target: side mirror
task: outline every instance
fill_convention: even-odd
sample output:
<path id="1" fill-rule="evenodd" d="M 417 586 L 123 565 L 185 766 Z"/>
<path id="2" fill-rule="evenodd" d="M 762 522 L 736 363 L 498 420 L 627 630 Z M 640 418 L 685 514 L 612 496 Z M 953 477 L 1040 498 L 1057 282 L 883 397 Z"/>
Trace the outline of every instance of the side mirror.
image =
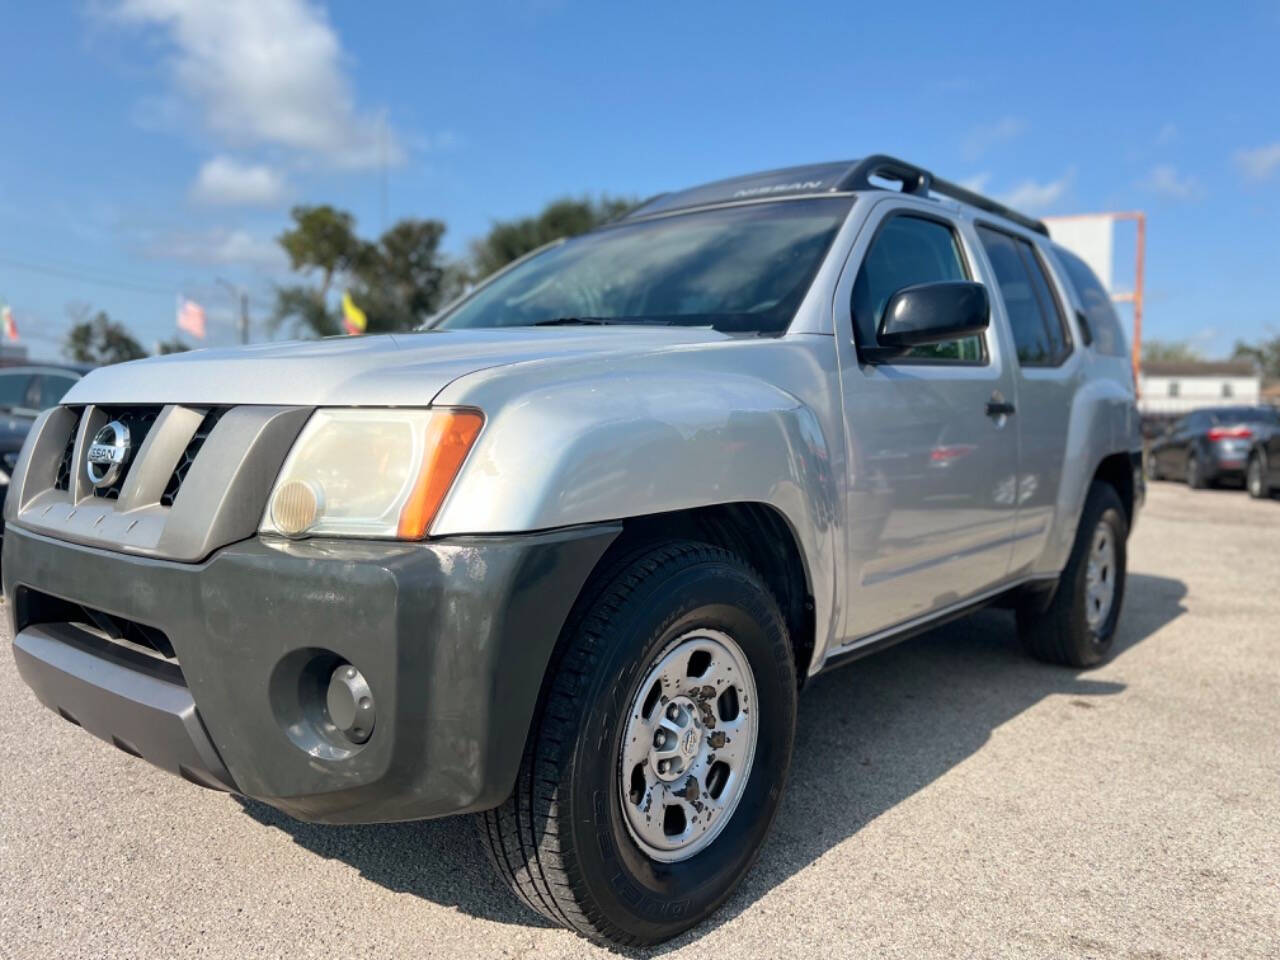
<path id="1" fill-rule="evenodd" d="M 882 362 L 901 355 L 912 347 L 956 340 L 979 334 L 988 327 L 990 309 L 986 288 L 981 284 L 968 281 L 942 281 L 909 286 L 897 291 L 889 300 L 879 327 L 876 346 L 862 350 L 863 359 L 872 362 Z"/>

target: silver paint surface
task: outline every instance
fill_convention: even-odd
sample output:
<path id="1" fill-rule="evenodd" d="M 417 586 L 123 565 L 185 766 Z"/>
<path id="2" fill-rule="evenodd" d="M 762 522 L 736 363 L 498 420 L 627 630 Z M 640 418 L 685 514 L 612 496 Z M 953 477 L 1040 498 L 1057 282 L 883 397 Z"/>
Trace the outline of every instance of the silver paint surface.
<path id="1" fill-rule="evenodd" d="M 515 328 L 334 339 L 194 352 L 96 370 L 71 389 L 65 404 L 473 406 L 485 412 L 486 424 L 431 529 L 432 536 L 525 532 L 731 502 L 768 504 L 786 520 L 802 552 L 818 629 L 810 673 L 827 657 L 1006 585 L 1058 572 L 1066 562 L 1090 479 L 1102 457 L 1139 448 L 1132 382 L 1126 361 L 1086 349 L 1071 318 L 1075 352 L 1059 369 L 1020 370 L 1004 310 L 972 222 L 985 216 L 954 203 L 876 192 L 859 195 L 784 337 L 745 337 L 682 327 Z M 852 281 L 874 228 L 885 216 L 905 210 L 948 218 L 955 226 L 972 274 L 993 291 L 985 366 L 865 365 L 857 360 L 849 308 Z M 999 222 L 1039 247 L 1070 318 L 1078 307 L 1045 238 Z M 984 405 L 995 390 L 1016 404 L 1017 413 L 1001 421 L 985 416 Z"/>

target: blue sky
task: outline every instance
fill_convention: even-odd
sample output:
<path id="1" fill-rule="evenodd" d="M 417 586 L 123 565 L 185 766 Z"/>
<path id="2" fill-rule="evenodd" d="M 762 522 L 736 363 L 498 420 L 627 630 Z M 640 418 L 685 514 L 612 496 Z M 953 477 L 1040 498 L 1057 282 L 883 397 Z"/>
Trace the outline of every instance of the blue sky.
<path id="1" fill-rule="evenodd" d="M 544 0 L 452 4 L 294 0 L 111 0 L 27 3 L 9 0 L 0 63 L 0 300 L 10 303 L 33 356 L 53 356 L 66 329 L 68 303 L 87 303 L 128 324 L 146 345 L 174 333 L 174 300 L 181 291 L 209 307 L 211 344 L 232 342 L 231 301 L 217 277 L 250 289 L 256 322 L 270 310 L 272 284 L 289 276 L 275 242 L 291 204 L 327 202 L 352 210 L 366 236 L 382 227 L 382 160 L 387 160 L 387 217 L 436 216 L 449 224 L 445 248 L 456 257 L 494 219 L 530 213 L 558 195 L 606 192 L 639 196 L 757 168 L 893 152 L 1040 214 L 1140 208 L 1148 213 L 1147 337 L 1193 340 L 1208 356 L 1227 353 L 1235 339 L 1280 334 L 1280 239 L 1280 4 L 811 4 L 701 3 L 628 5 Z M 1122 233 L 1117 255 L 1132 255 Z"/>

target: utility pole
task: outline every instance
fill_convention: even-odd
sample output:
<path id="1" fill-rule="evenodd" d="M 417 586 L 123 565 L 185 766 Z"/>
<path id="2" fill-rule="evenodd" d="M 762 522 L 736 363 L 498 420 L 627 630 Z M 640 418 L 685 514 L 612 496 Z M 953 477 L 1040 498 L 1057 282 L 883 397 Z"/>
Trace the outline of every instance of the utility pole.
<path id="1" fill-rule="evenodd" d="M 239 326 L 240 340 L 241 344 L 249 344 L 249 301 L 247 292 L 240 291 L 240 305 Z"/>
<path id="2" fill-rule="evenodd" d="M 249 314 L 249 298 L 247 292 L 223 278 L 219 277 L 215 280 L 226 288 L 238 305 L 239 313 L 237 324 L 240 344 L 249 344 L 250 319 Z"/>

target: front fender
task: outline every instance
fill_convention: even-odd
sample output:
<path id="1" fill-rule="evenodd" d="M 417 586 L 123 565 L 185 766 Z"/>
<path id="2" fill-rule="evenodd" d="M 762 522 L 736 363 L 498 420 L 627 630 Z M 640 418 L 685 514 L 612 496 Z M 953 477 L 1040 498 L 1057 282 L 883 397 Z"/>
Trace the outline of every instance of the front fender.
<path id="1" fill-rule="evenodd" d="M 836 548 L 839 525 L 836 462 L 818 413 L 792 393 L 754 375 L 708 370 L 692 377 L 688 370 L 668 371 L 650 368 L 596 376 L 597 371 L 527 382 L 520 390 L 487 397 L 485 427 L 432 528 L 432 536 L 491 534 L 548 529 L 722 504 L 751 502 L 771 505 L 788 521 L 800 547 L 814 598 L 818 625 L 833 622 Z"/>

